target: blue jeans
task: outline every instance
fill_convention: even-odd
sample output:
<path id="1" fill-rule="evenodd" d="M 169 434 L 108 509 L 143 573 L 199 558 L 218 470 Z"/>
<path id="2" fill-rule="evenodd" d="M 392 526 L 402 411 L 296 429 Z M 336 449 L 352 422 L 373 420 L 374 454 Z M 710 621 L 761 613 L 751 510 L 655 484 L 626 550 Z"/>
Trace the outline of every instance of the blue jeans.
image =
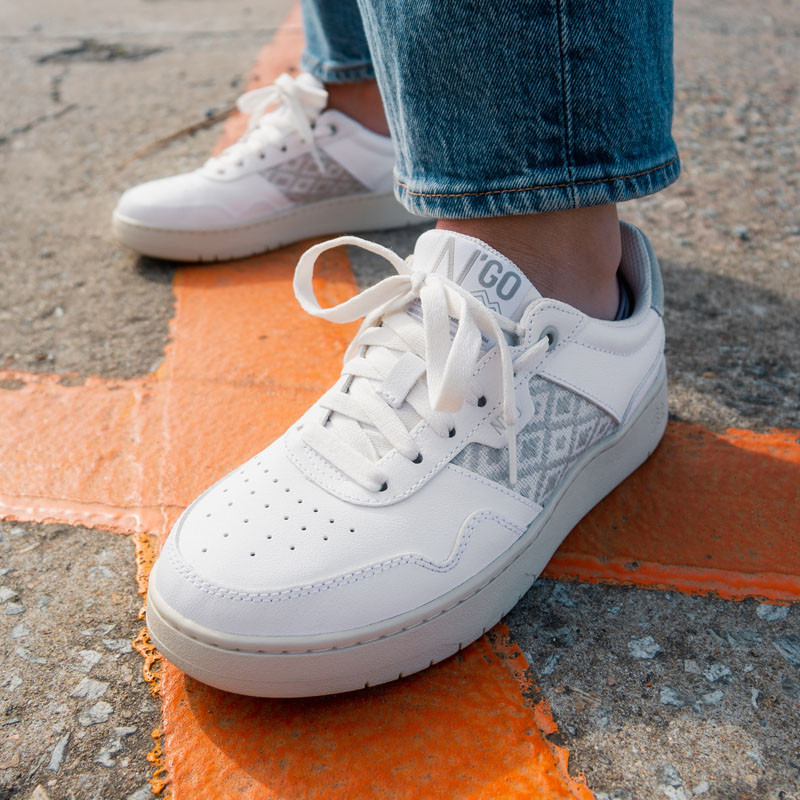
<path id="1" fill-rule="evenodd" d="M 324 82 L 344 82 L 377 77 L 397 153 L 396 182 L 397 197 L 410 211 L 438 218 L 484 217 L 549 211 L 624 201 L 656 192 L 678 179 L 681 164 L 671 134 L 673 84 L 672 63 L 672 0 L 335 0 L 302 0 L 307 45 L 301 65 Z"/>

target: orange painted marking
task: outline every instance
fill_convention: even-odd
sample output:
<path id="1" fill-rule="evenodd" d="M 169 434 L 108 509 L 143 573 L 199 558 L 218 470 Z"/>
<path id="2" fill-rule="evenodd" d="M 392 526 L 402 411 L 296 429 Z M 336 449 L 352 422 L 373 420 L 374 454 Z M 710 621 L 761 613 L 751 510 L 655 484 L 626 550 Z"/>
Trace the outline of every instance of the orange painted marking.
<path id="1" fill-rule="evenodd" d="M 521 700 L 520 685 L 504 662 L 513 648 L 516 670 L 527 667 L 520 652 L 504 641 L 502 630 L 494 647 L 485 638 L 447 662 L 393 684 L 347 695 L 297 701 L 263 700 L 232 695 L 204 686 L 170 668 L 165 683 L 165 726 L 174 800 L 232 798 L 297 800 L 319 798 L 384 798 L 416 800 L 423 798 L 521 798 L 551 800 L 593 797 L 583 782 L 567 778 L 565 751 L 547 741 L 537 727 L 534 710 Z"/>
<path id="2" fill-rule="evenodd" d="M 164 363 L 154 374 L 131 381 L 88 379 L 80 386 L 63 386 L 58 376 L 0 372 L 0 378 L 24 381 L 21 390 L 0 390 L 0 517 L 41 521 L 53 520 L 137 534 L 140 585 L 144 587 L 150 554 L 144 532 L 164 536 L 182 508 L 202 489 L 269 443 L 335 379 L 354 326 L 332 326 L 302 314 L 290 288 L 293 268 L 306 243 L 244 262 L 179 269 L 175 280 L 176 312 Z M 545 739 L 557 729 L 546 701 L 523 701 L 533 690 L 526 680 L 524 658 L 499 629 L 450 661 L 398 683 L 347 696 L 305 701 L 263 701 L 223 694 L 191 681 L 169 666 L 163 672 L 164 730 L 174 798 L 454 798 L 591 798 L 584 783 L 569 777 L 566 752 Z M 696 426 L 671 422 L 664 442 L 652 459 L 581 522 L 547 567 L 549 576 L 713 592 L 732 598 L 754 595 L 777 601 L 800 600 L 800 444 L 800 432 L 711 434 Z M 256 66 L 256 83 L 267 83 L 295 62 L 302 43 L 297 9 Z M 343 250 L 327 260 L 316 289 L 326 304 L 337 303 L 357 290 Z M 145 637 L 136 646 L 146 654 L 151 686 L 157 687 L 160 666 Z M 230 119 L 221 147 L 239 136 L 243 119 Z"/>
<path id="3" fill-rule="evenodd" d="M 570 577 L 673 588 L 688 592 L 714 592 L 731 600 L 756 595 L 773 600 L 799 600 L 800 592 L 800 430 L 759 434 L 735 429 L 719 436 L 693 424 L 671 423 L 660 446 L 652 458 L 583 519 L 564 542 L 545 572 L 552 577 Z"/>

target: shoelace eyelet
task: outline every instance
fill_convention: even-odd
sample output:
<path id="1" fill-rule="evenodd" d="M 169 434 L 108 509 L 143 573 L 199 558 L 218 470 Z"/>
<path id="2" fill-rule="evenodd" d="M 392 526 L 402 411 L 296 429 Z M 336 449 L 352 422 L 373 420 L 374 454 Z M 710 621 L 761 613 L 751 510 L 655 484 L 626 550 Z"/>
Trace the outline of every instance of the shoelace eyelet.
<path id="1" fill-rule="evenodd" d="M 384 481 L 378 491 L 380 492 L 384 492 L 388 489 L 388 485 L 387 482 Z"/>
<path id="2" fill-rule="evenodd" d="M 456 434 L 456 431 L 455 426 L 448 431 L 448 437 L 450 438 L 454 438 Z"/>
<path id="3" fill-rule="evenodd" d="M 329 124 L 329 131 L 330 135 L 335 135 L 338 131 L 337 127 L 333 124 Z"/>
<path id="4" fill-rule="evenodd" d="M 283 145 L 280 149 L 281 152 L 286 152 L 287 150 L 287 146 L 285 145 Z"/>
<path id="5" fill-rule="evenodd" d="M 260 153 L 259 156 L 260 159 L 265 159 L 265 155 L 264 153 Z"/>
<path id="6" fill-rule="evenodd" d="M 558 330 L 552 326 L 548 326 L 542 331 L 541 338 L 546 338 L 548 342 L 548 349 L 551 350 L 555 347 L 558 341 Z"/>
<path id="7" fill-rule="evenodd" d="M 412 463 L 417 464 L 418 464 L 422 463 L 423 459 L 422 453 L 418 453 L 416 457 L 412 460 Z"/>
<path id="8" fill-rule="evenodd" d="M 487 401 L 486 397 L 482 395 L 482 396 L 478 398 L 477 402 L 477 406 L 479 407 L 483 407 L 486 405 Z"/>

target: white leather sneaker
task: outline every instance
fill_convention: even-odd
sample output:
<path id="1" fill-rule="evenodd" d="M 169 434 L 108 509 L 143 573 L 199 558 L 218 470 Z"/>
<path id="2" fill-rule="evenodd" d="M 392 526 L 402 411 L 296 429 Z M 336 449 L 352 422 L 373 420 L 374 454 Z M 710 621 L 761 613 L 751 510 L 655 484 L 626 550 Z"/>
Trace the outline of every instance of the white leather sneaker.
<path id="1" fill-rule="evenodd" d="M 391 139 L 372 132 L 341 112 L 326 108 L 327 93 L 322 84 L 305 72 L 295 79 L 284 73 L 273 86 L 250 91 L 236 101 L 240 110 L 250 115 L 249 129 L 239 141 L 195 171 L 141 184 L 123 193 L 111 219 L 117 241 L 145 255 L 183 261 L 209 261 L 245 257 L 307 238 L 345 231 L 363 231 L 417 224 L 425 219 L 411 214 L 394 198 L 392 173 L 395 159 Z"/>
<path id="2" fill-rule="evenodd" d="M 632 316 L 616 323 L 593 319 L 562 302 L 542 297 L 513 263 L 478 239 L 440 230 L 424 232 L 407 262 L 386 248 L 346 236 L 311 248 L 302 256 L 295 275 L 295 292 L 307 312 L 337 322 L 366 317 L 348 352 L 340 380 L 284 436 L 209 489 L 185 511 L 169 537 L 150 578 L 146 619 L 154 642 L 169 660 L 204 683 L 243 694 L 283 697 L 343 692 L 385 682 L 418 671 L 451 655 L 492 627 L 521 597 L 580 518 L 647 458 L 660 441 L 668 418 L 660 269 L 647 239 L 635 228 L 623 223 L 623 272 L 636 302 Z M 336 307 L 322 310 L 314 297 L 311 278 L 316 257 L 327 248 L 354 243 L 387 257 L 398 273 Z"/>

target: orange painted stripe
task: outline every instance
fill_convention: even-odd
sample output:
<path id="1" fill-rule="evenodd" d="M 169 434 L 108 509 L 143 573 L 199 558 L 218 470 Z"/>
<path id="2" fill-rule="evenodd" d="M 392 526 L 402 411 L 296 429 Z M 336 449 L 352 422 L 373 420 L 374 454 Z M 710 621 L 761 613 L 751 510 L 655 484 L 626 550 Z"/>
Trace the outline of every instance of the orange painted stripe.
<path id="1" fill-rule="evenodd" d="M 484 637 L 461 654 L 422 673 L 385 686 L 341 696 L 285 701 L 236 696 L 204 686 L 172 669 L 167 670 L 164 691 L 165 733 L 174 800 L 249 798 L 261 800 L 306 800 L 340 798 L 411 800 L 465 798 L 525 798 L 529 800 L 589 799 L 593 796 L 582 781 L 568 778 L 566 751 L 548 742 L 536 723 L 540 720 L 551 733 L 557 729 L 545 707 L 534 708 L 522 700 L 519 680 L 527 666 L 520 651 L 504 639 L 506 633 L 501 625 L 492 644 Z"/>
<path id="2" fill-rule="evenodd" d="M 713 592 L 732 600 L 754 595 L 775 600 L 800 600 L 800 430 L 762 434 L 733 430 L 719 436 L 693 424 L 671 422 L 656 454 L 589 514 L 566 539 L 545 573 L 554 577 L 573 577 L 589 580 L 612 580 L 636 585 L 670 587 L 685 591 Z"/>

